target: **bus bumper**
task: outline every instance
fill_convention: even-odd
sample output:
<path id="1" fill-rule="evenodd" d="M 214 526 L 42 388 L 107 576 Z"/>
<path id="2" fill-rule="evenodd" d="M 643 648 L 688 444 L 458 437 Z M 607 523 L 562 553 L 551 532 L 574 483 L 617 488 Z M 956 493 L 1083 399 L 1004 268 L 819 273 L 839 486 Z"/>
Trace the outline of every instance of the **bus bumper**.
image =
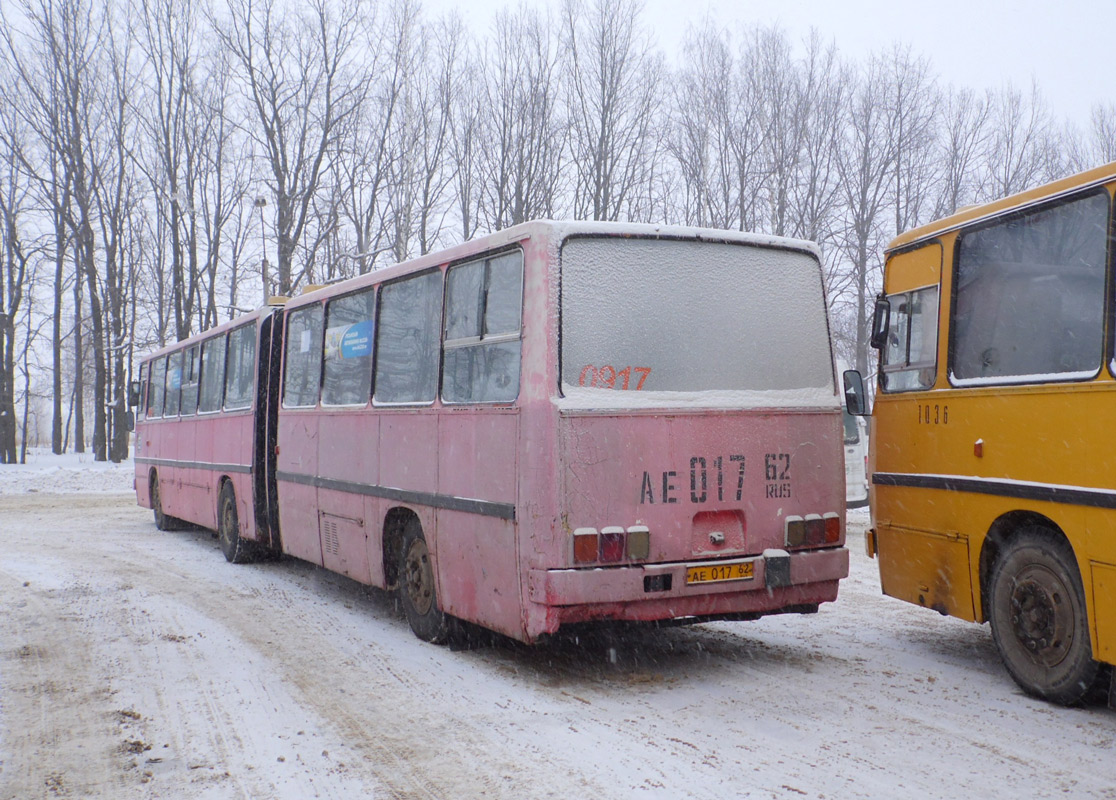
<path id="1" fill-rule="evenodd" d="M 579 569 L 531 570 L 529 576 L 529 598 L 532 602 L 560 610 L 561 623 L 602 618 L 640 620 L 652 620 L 686 616 L 707 616 L 736 613 L 775 613 L 784 607 L 814 604 L 836 600 L 838 581 L 849 574 L 849 554 L 845 547 L 788 554 L 780 550 L 768 550 L 764 555 L 742 559 L 753 563 L 752 578 L 695 584 L 686 584 L 687 562 Z"/>

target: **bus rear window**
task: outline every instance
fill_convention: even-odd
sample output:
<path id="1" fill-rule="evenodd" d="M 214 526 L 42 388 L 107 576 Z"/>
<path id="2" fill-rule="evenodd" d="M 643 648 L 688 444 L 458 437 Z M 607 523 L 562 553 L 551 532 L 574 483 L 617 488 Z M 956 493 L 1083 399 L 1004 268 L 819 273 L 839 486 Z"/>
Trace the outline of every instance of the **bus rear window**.
<path id="1" fill-rule="evenodd" d="M 817 259 L 806 252 L 744 244 L 628 238 L 569 238 L 562 249 L 561 317 L 562 393 L 575 402 L 596 405 L 687 402 L 709 405 L 762 405 L 772 402 L 832 402 L 834 387 L 821 275 Z"/>

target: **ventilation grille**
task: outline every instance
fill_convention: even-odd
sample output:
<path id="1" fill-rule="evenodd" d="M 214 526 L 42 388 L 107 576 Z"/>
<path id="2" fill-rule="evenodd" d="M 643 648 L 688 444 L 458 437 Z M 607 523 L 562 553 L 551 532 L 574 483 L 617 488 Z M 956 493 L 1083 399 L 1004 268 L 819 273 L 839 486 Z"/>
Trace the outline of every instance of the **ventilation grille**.
<path id="1" fill-rule="evenodd" d="M 337 522 L 324 516 L 321 523 L 322 544 L 323 550 L 327 553 L 337 555 L 340 548 L 338 528 Z"/>

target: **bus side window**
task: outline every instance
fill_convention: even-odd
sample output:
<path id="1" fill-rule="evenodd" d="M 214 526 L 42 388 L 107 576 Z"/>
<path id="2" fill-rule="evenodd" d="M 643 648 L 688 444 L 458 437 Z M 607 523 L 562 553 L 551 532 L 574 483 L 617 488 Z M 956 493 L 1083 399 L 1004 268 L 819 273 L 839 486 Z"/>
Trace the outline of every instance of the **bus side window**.
<path id="1" fill-rule="evenodd" d="M 289 313 L 284 366 L 284 386 L 282 403 L 284 407 L 312 407 L 318 404 L 321 377 L 323 309 L 319 303 Z"/>
<path id="2" fill-rule="evenodd" d="M 201 375 L 199 395 L 199 412 L 212 412 L 220 410 L 222 402 L 225 379 L 226 335 L 221 335 L 202 342 L 201 357 Z"/>
<path id="3" fill-rule="evenodd" d="M 956 304 L 953 312 L 951 377 L 958 385 L 976 381 L 1013 383 L 1050 381 L 1059 376 L 1071 379 L 1091 378 L 1102 367 L 1105 319 L 1104 302 L 1107 267 L 1108 193 L 1103 191 L 1014 217 L 962 235 L 958 246 Z"/>
<path id="4" fill-rule="evenodd" d="M 388 284 L 381 289 L 376 348 L 374 399 L 376 403 L 399 404 L 431 403 L 437 394 L 440 341 L 442 294 L 442 272 L 434 271 Z"/>
<path id="5" fill-rule="evenodd" d="M 180 415 L 189 416 L 196 413 L 198 402 L 198 394 L 201 365 L 199 349 L 196 345 L 184 352 L 183 377 L 181 392 L 181 402 Z"/>
<path id="6" fill-rule="evenodd" d="M 523 273 L 521 252 L 513 252 L 491 259 L 451 267 L 447 275 L 447 306 L 444 351 L 442 399 L 447 403 L 512 402 L 518 395 L 520 370 L 522 294 Z"/>
<path id="7" fill-rule="evenodd" d="M 178 416 L 180 407 L 182 378 L 183 352 L 179 351 L 168 356 L 166 378 L 166 394 L 164 408 L 164 416 L 171 417 Z"/>
<path id="8" fill-rule="evenodd" d="M 889 296 L 890 318 L 886 344 L 882 351 L 881 380 L 884 390 L 890 392 L 930 389 L 936 377 L 936 362 L 938 319 L 938 286 L 930 286 L 918 290 Z"/>
<path id="9" fill-rule="evenodd" d="M 241 409 L 251 407 L 253 399 L 256 335 L 256 328 L 254 324 L 248 324 L 229 332 L 228 350 L 226 364 L 224 409 L 229 410 Z"/>
<path id="10" fill-rule="evenodd" d="M 372 371 L 374 290 L 368 290 L 330 300 L 326 314 L 324 370 L 322 392 L 322 405 L 366 405 L 370 399 Z"/>
<path id="11" fill-rule="evenodd" d="M 148 376 L 149 364 L 145 363 L 140 365 L 138 382 L 140 387 L 140 391 L 139 402 L 136 410 L 138 419 L 145 419 L 147 412 L 147 408 Z"/>
<path id="12" fill-rule="evenodd" d="M 165 395 L 166 366 L 166 357 L 161 357 L 152 362 L 150 388 L 148 394 L 148 408 L 146 416 L 150 418 L 157 418 L 163 415 Z"/>

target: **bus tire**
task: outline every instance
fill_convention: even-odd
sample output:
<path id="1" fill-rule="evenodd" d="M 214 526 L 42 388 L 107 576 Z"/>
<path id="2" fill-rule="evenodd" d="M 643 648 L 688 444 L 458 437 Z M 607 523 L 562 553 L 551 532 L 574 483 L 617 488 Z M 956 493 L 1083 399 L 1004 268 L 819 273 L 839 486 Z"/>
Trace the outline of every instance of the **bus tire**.
<path id="1" fill-rule="evenodd" d="M 400 600 L 411 629 L 418 638 L 429 643 L 441 644 L 449 641 L 451 630 L 450 618 L 441 610 L 438 602 L 433 565 L 420 523 L 415 518 L 407 522 L 403 535 L 398 573 Z"/>
<path id="2" fill-rule="evenodd" d="M 1077 564 L 1069 545 L 1042 527 L 1032 526 L 1023 531 L 1002 549 L 991 576 L 989 596 L 992 635 L 1003 663 L 1015 681 L 1029 694 L 1063 705 L 1079 704 L 1090 694 L 1102 675 L 1101 665 L 1092 658 L 1084 593 Z"/>
<path id="3" fill-rule="evenodd" d="M 149 489 L 151 504 L 153 511 L 154 521 L 157 529 L 161 531 L 170 531 L 176 528 L 174 518 L 165 514 L 162 507 L 158 476 L 153 474 L 150 480 Z"/>
<path id="4" fill-rule="evenodd" d="M 239 526 L 235 492 L 231 483 L 226 482 L 221 489 L 218 506 L 218 539 L 220 547 L 227 561 L 231 563 L 244 563 L 251 560 L 253 554 L 251 544 L 243 539 L 239 534 Z"/>

